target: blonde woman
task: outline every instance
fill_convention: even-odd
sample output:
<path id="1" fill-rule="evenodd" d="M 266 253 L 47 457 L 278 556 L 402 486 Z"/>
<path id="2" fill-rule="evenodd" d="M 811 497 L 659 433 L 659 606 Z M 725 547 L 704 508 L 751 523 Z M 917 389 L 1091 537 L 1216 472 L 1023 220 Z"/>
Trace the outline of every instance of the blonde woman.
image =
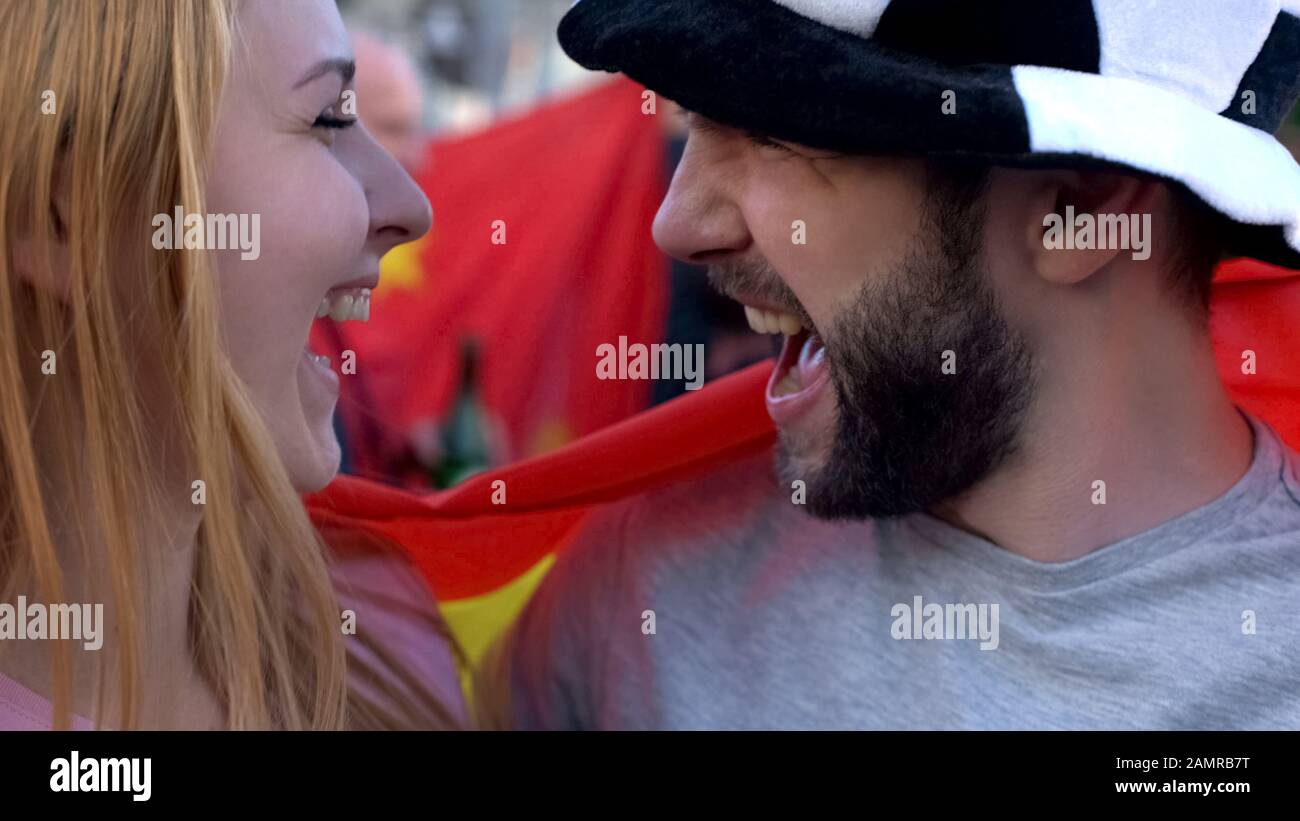
<path id="1" fill-rule="evenodd" d="M 0 728 L 58 727 L 257 728 L 456 727 L 465 721 L 449 642 L 430 596 L 401 557 L 379 546 L 327 551 L 303 513 L 298 494 L 325 486 L 337 470 L 340 451 L 330 424 L 339 378 L 304 349 L 310 325 L 322 310 L 338 321 L 365 318 L 381 255 L 429 229 L 429 204 L 397 163 L 376 145 L 351 112 L 352 51 L 332 0 L 0 0 L 0 111 L 0 411 Z M 96 609 L 103 611 L 96 641 L 50 638 L 82 614 L 89 634 Z"/>

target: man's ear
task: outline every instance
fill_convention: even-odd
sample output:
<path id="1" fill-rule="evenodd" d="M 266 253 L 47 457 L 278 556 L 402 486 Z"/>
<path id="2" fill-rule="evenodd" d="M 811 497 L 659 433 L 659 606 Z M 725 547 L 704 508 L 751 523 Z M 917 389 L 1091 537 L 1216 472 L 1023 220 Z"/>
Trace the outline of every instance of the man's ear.
<path id="1" fill-rule="evenodd" d="M 1063 170 L 1042 172 L 1036 184 L 1032 186 L 1023 212 L 1026 223 L 1025 238 L 1034 270 L 1043 279 L 1056 284 L 1076 284 L 1109 265 L 1119 254 L 1132 254 L 1132 249 L 1110 247 L 1100 216 L 1151 214 L 1157 184 L 1143 178 L 1116 172 Z"/>
<path id="2" fill-rule="evenodd" d="M 58 162 L 55 170 L 49 218 L 52 224 L 52 233 L 43 244 L 49 259 L 43 264 L 38 255 L 38 243 L 32 235 L 34 228 L 29 224 L 26 230 L 15 238 L 12 248 L 12 258 L 17 278 L 39 291 L 60 301 L 66 301 L 72 281 L 68 236 L 68 180 L 64 171 L 63 162 Z"/>

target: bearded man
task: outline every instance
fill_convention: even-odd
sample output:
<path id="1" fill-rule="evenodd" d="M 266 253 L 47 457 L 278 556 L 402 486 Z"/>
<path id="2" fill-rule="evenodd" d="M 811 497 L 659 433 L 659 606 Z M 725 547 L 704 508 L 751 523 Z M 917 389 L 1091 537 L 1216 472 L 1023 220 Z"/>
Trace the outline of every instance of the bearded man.
<path id="1" fill-rule="evenodd" d="M 657 243 L 673 257 L 707 266 L 710 283 L 743 306 L 755 331 L 786 337 L 766 395 L 780 438 L 775 451 L 599 510 L 553 569 L 496 655 L 497 692 L 516 728 L 1299 728 L 1300 458 L 1263 422 L 1233 405 L 1217 373 L 1208 327 L 1210 280 L 1220 259 L 1239 255 L 1300 269 L 1300 167 L 1273 135 L 1295 101 L 1300 75 L 1300 4 L 1293 0 L 988 0 L 580 0 L 560 24 L 561 45 L 585 67 L 625 73 L 685 109 L 690 141 L 653 227 Z M 1150 226 L 1149 237 L 1085 229 L 1086 224 Z"/>

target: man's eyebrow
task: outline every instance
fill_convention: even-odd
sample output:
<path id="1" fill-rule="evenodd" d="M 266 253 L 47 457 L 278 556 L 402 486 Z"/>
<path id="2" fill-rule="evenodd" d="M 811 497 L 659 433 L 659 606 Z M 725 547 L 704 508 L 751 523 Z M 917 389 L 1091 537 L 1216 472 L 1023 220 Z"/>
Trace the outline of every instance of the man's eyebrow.
<path id="1" fill-rule="evenodd" d="M 355 75 L 356 68 L 355 61 L 349 58 L 336 57 L 323 60 L 311 68 L 294 86 L 295 90 L 331 72 L 339 74 L 344 85 L 349 84 Z"/>

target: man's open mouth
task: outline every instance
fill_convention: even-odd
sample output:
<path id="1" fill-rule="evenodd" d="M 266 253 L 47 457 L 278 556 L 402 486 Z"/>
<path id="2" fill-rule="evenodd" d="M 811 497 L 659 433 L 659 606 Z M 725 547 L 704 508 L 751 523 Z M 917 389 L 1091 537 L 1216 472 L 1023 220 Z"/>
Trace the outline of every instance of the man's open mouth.
<path id="1" fill-rule="evenodd" d="M 823 341 L 815 329 L 808 328 L 804 320 L 792 314 L 749 305 L 745 305 L 745 313 L 751 328 L 758 333 L 784 335 L 784 345 L 767 387 L 767 404 L 775 420 L 779 423 L 788 419 L 821 392 L 827 380 L 828 372 Z"/>

